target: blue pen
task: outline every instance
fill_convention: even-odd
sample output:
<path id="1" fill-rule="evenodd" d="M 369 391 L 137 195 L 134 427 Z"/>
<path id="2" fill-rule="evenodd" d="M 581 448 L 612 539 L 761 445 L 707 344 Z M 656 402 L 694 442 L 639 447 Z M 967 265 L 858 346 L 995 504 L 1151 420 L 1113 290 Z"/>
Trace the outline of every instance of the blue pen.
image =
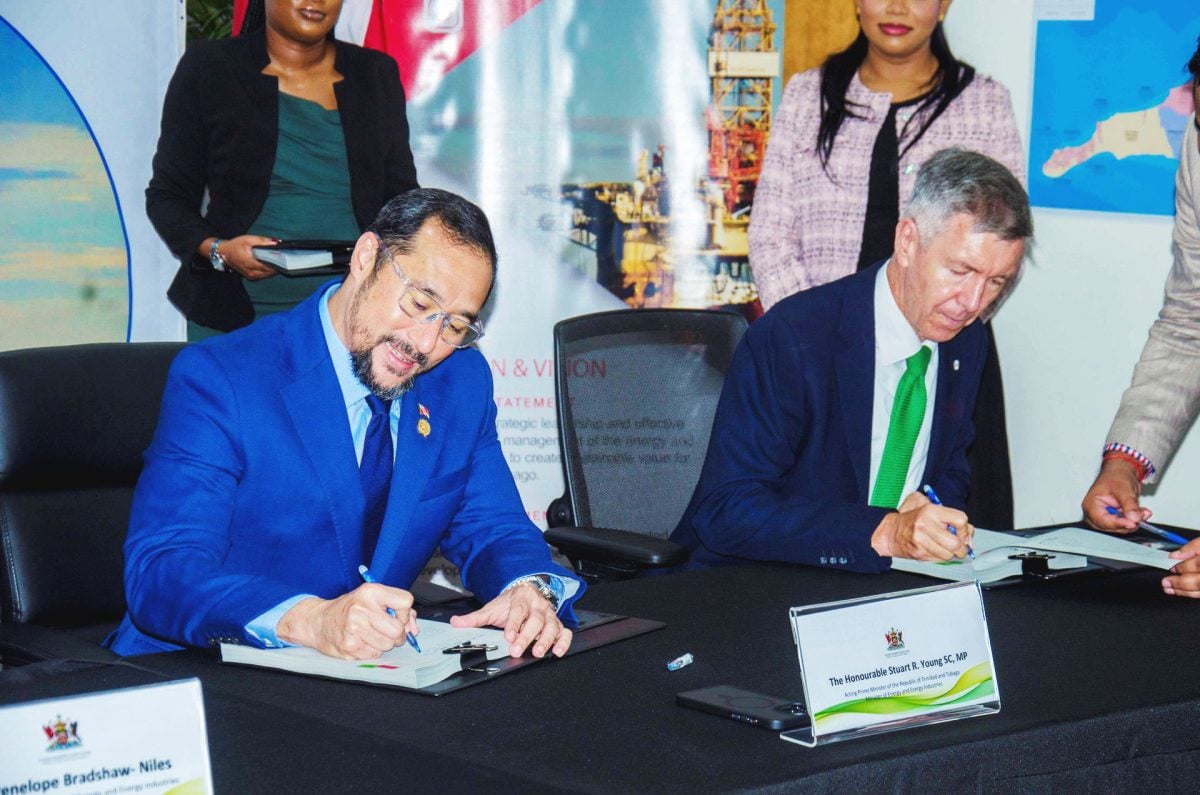
<path id="1" fill-rule="evenodd" d="M 377 582 L 366 565 L 360 565 L 358 570 L 364 582 L 369 584 Z M 414 635 L 410 631 L 406 635 L 407 643 L 419 653 L 422 651 Z M 391 617 L 396 618 L 395 612 L 392 608 L 388 607 L 387 612 Z"/>
<path id="2" fill-rule="evenodd" d="M 942 506 L 942 503 L 935 491 L 930 485 L 926 484 L 921 488 L 924 493 L 934 505 Z M 975 554 L 971 546 L 967 545 L 967 553 L 968 557 L 973 560 L 975 559 Z M 947 524 L 947 528 L 953 535 L 957 536 L 957 530 L 953 525 Z"/>
<path id="3" fill-rule="evenodd" d="M 1174 544 L 1183 545 L 1188 543 L 1187 539 L 1147 522 L 1141 521 L 1136 524 L 1139 528 L 1145 531 L 1158 536 Z M 1124 514 L 1121 510 L 1112 506 L 1106 506 L 1107 512 L 1111 515 L 1124 518 Z"/>

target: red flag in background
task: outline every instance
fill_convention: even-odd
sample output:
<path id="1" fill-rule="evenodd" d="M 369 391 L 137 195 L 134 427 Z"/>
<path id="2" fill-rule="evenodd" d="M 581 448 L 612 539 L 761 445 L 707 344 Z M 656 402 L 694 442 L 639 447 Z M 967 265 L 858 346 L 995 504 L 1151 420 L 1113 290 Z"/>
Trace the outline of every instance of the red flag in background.
<path id="1" fill-rule="evenodd" d="M 416 98 L 436 87 L 444 75 L 543 0 L 344 0 L 337 32 L 338 37 L 390 54 L 398 62 L 401 80 L 409 99 Z M 239 31 L 249 0 L 234 0 L 233 31 Z M 360 23 L 364 17 L 367 21 L 365 27 Z"/>
<path id="2" fill-rule="evenodd" d="M 245 14 L 247 4 L 247 0 L 234 0 L 233 14 L 231 27 L 232 35 L 235 36 L 239 33 Z"/>

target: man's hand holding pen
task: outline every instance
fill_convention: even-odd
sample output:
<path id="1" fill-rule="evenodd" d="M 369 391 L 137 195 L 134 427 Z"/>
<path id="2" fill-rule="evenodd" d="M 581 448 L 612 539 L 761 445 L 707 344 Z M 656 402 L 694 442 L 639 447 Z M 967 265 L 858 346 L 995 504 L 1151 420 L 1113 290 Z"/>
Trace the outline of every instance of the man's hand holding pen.
<path id="1" fill-rule="evenodd" d="M 913 492 L 900 504 L 898 512 L 888 514 L 872 534 L 871 545 L 879 555 L 929 561 L 945 561 L 964 558 L 973 539 L 974 529 L 963 512 L 956 509 L 934 504 L 924 495 Z M 951 533 L 947 526 L 956 527 L 957 534 Z"/>
<path id="2" fill-rule="evenodd" d="M 366 583 L 335 599 L 328 600 L 312 597 L 300 601 L 284 614 L 277 626 L 277 635 L 286 642 L 311 647 L 329 656 L 347 659 L 374 659 L 393 648 L 406 642 L 406 633 L 419 633 L 411 594 L 405 590 L 380 584 Z M 396 616 L 389 615 L 389 608 Z"/>
<path id="3" fill-rule="evenodd" d="M 1138 472 L 1132 464 L 1122 459 L 1110 459 L 1103 462 L 1100 472 L 1083 500 L 1082 507 L 1087 521 L 1093 528 L 1107 532 L 1126 534 L 1138 530 L 1138 523 L 1149 520 L 1152 512 L 1139 504 L 1140 484 Z M 1119 512 L 1113 515 L 1108 508 L 1114 508 Z"/>

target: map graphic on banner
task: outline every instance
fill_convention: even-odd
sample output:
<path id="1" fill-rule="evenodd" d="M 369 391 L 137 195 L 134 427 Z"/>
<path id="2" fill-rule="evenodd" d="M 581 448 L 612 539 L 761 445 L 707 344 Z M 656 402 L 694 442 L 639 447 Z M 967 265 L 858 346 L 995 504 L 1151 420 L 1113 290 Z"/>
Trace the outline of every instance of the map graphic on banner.
<path id="1" fill-rule="evenodd" d="M 1190 77 L 1183 67 L 1194 50 L 1200 29 L 1200 15 L 1193 3 L 1176 0 L 1094 0 L 1094 13 L 1038 21 L 1030 149 L 1030 197 L 1035 206 L 1088 210 L 1167 215 L 1174 214 L 1173 186 L 1183 135 L 1193 110 Z"/>

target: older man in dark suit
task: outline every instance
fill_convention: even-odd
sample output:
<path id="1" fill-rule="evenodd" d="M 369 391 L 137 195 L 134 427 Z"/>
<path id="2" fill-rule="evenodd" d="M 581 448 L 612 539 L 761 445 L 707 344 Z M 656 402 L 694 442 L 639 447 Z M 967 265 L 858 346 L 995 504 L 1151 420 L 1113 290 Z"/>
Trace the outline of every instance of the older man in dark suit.
<path id="1" fill-rule="evenodd" d="M 964 505 L 969 477 L 965 451 L 973 436 L 971 416 L 985 355 L 985 333 L 977 321 L 1015 281 L 1032 228 L 1028 199 L 1019 182 L 1003 165 L 981 154 L 953 149 L 938 153 L 923 166 L 905 215 L 896 226 L 894 257 L 862 272 L 783 300 L 748 330 L 727 377 L 700 482 L 673 539 L 690 548 L 692 566 L 731 564 L 750 560 L 806 563 L 866 572 L 886 571 L 893 556 L 943 561 L 965 556 L 974 529 L 958 506 Z M 946 502 L 934 505 L 919 490 L 928 483 Z"/>

